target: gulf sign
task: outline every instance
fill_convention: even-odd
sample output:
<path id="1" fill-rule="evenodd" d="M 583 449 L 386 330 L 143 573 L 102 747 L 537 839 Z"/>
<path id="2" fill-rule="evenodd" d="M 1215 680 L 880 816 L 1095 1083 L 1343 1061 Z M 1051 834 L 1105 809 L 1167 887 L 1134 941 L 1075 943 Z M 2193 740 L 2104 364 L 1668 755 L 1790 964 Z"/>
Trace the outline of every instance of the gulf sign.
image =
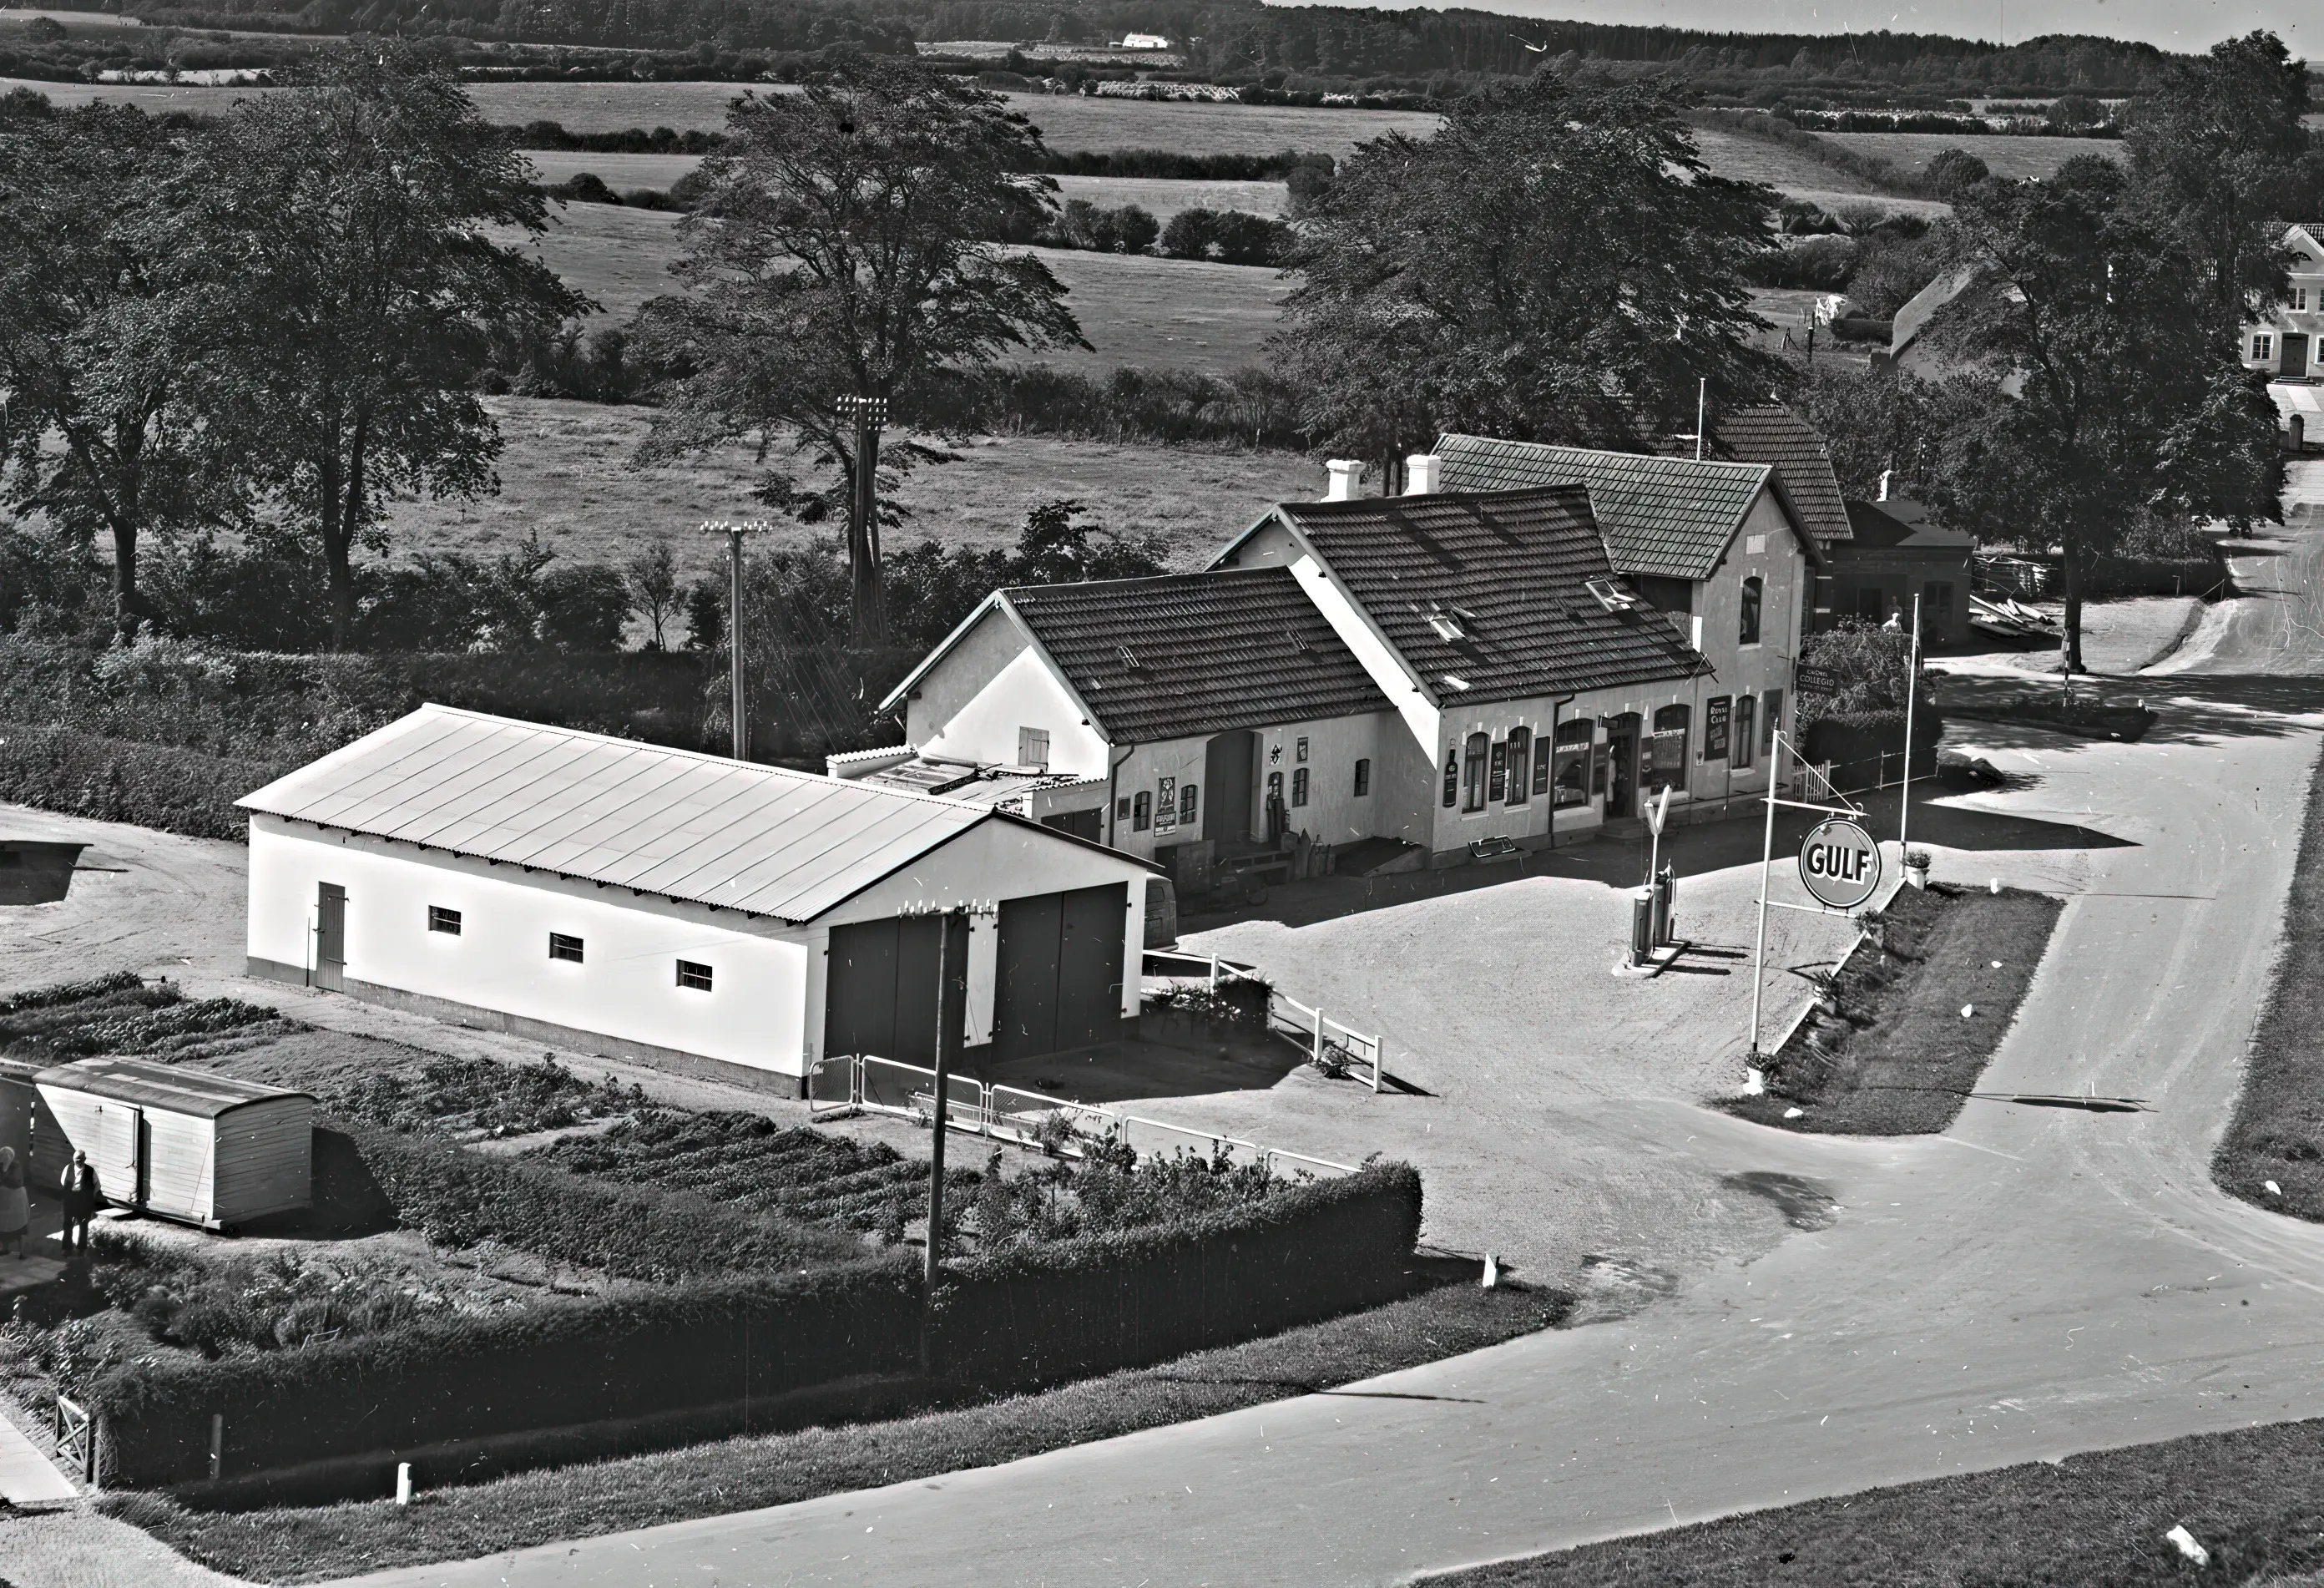
<path id="1" fill-rule="evenodd" d="M 1835 818 L 1824 821 L 1809 833 L 1799 850 L 1800 877 L 1811 894 L 1823 904 L 1838 909 L 1851 909 L 1869 900 L 1879 886 L 1882 865 L 1878 846 L 1861 826 L 1853 821 Z"/>

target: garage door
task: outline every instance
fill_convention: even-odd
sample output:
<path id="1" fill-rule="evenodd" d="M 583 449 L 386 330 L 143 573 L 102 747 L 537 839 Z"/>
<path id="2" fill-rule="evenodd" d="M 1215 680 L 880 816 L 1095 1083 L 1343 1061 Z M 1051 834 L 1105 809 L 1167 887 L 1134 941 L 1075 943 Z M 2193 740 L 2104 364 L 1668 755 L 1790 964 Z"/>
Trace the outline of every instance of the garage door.
<path id="1" fill-rule="evenodd" d="M 826 988 L 825 1054 L 877 1056 L 920 1065 L 934 1065 L 935 1054 L 938 934 L 940 924 L 948 924 L 953 936 L 949 969 L 956 1020 L 966 983 L 968 922 L 963 918 L 915 917 L 838 927 L 831 932 Z"/>
<path id="2" fill-rule="evenodd" d="M 1119 1036 L 1128 895 L 1125 883 L 1002 901 L 999 921 L 995 1004 L 996 1057 L 1007 1058 L 1089 1046 Z"/>

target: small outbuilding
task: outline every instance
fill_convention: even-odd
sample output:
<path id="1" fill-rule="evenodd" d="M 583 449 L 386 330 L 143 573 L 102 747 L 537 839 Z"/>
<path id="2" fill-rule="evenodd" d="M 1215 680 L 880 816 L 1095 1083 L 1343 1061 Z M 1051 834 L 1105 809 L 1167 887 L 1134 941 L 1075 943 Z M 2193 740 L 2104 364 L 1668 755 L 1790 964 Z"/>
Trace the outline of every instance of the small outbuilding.
<path id="1" fill-rule="evenodd" d="M 105 1203 L 217 1229 L 311 1205 L 313 1099 L 308 1094 L 215 1073 L 129 1057 L 98 1057 L 48 1068 L 34 1077 L 39 1103 L 33 1122 L 33 1168 L 44 1188 L 58 1185 L 75 1150 L 87 1153 Z"/>

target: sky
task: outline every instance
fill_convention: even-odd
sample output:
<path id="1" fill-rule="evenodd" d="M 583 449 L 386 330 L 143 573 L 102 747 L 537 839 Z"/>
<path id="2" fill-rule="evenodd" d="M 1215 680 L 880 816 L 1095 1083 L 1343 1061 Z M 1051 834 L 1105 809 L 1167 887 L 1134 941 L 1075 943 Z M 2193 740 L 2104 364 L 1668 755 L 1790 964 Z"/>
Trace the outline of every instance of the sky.
<path id="1" fill-rule="evenodd" d="M 2086 33 L 2144 41 L 2167 50 L 2205 50 L 2218 40 L 2264 27 L 2277 32 L 2296 56 L 2324 54 L 2324 6 L 2312 0 L 1933 0 L 1919 5 L 1877 0 L 1464 0 L 1473 8 L 1524 16 L 1690 28 L 1713 31 L 1825 32 L 1874 31 L 1943 33 L 2014 42 L 2045 33 Z M 1388 5 L 1432 4 L 1434 0 L 1386 0 Z"/>

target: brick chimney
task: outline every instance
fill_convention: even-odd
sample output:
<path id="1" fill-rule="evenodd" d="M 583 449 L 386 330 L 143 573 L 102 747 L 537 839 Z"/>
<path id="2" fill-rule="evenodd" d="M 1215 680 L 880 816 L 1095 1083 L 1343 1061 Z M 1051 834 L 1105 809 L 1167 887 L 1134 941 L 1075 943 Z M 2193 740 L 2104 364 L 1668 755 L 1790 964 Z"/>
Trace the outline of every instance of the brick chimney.
<path id="1" fill-rule="evenodd" d="M 1355 499 L 1359 482 L 1364 466 L 1360 460 L 1331 459 L 1326 462 L 1328 483 L 1326 494 L 1323 500 L 1327 502 L 1342 502 Z"/>
<path id="2" fill-rule="evenodd" d="M 1434 454 L 1416 454 L 1407 457 L 1405 495 L 1423 495 L 1437 494 L 1442 490 L 1442 457 Z"/>

